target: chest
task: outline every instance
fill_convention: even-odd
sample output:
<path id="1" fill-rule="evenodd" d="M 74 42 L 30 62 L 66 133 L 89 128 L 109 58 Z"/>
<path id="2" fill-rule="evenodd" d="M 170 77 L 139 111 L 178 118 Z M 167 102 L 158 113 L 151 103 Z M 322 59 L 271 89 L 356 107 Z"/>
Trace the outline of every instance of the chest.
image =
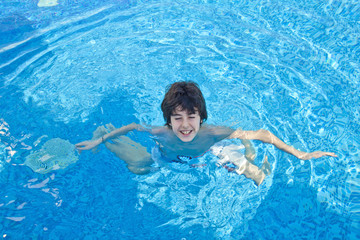
<path id="1" fill-rule="evenodd" d="M 202 155 L 210 149 L 210 148 L 214 143 L 213 141 L 205 140 L 205 139 L 201 141 L 201 139 L 189 143 L 185 143 L 173 141 L 161 141 L 161 139 L 160 139 L 156 141 L 159 145 L 161 151 L 165 156 L 169 158 L 174 159 L 185 158 L 183 159 L 189 158 L 189 159 L 198 157 Z"/>

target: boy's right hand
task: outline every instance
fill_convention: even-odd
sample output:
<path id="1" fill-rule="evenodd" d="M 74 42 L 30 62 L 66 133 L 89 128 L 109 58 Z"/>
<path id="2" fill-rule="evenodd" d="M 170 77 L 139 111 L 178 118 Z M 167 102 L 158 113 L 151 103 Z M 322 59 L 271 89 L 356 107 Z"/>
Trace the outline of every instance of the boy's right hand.
<path id="1" fill-rule="evenodd" d="M 76 147 L 79 152 L 80 154 L 82 150 L 89 150 L 95 148 L 97 146 L 101 143 L 101 139 L 97 139 L 99 140 L 89 141 L 85 141 L 75 144 Z"/>

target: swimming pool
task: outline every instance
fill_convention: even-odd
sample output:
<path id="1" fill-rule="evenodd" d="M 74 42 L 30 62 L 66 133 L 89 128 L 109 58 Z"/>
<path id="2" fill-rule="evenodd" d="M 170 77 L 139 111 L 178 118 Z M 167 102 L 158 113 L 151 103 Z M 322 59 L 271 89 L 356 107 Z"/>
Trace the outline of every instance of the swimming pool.
<path id="1" fill-rule="evenodd" d="M 50 7 L 38 7 L 35 1 L 1 1 L 0 78 L 0 234 L 5 239 L 287 239 L 359 239 L 359 127 L 360 109 L 359 105 L 360 5 L 354 1 L 168 1 L 80 1 L 75 3 L 58 0 L 58 4 Z M 83 152 L 78 161 L 64 169 L 44 174 L 35 173 L 22 163 L 31 152 L 39 149 L 45 141 L 54 138 L 68 139 L 73 144 L 89 138 L 96 127 L 108 123 L 120 126 L 134 122 L 163 126 L 160 104 L 167 84 L 179 80 L 194 80 L 200 85 L 208 105 L 209 123 L 243 128 L 248 130 L 266 128 L 297 148 L 308 151 L 321 150 L 338 152 L 339 158 L 325 158 L 309 161 L 301 161 L 267 145 L 254 141 L 258 154 L 257 165 L 268 154 L 273 172 L 259 189 L 243 177 L 228 173 L 215 165 L 216 158 L 209 153 L 202 159 L 208 167 L 194 170 L 180 169 L 176 171 L 162 170 L 147 176 L 134 176 L 126 169 L 125 164 L 103 148 L 96 154 Z M 143 143 L 150 150 L 154 143 L 146 134 L 135 133 L 129 136 Z"/>

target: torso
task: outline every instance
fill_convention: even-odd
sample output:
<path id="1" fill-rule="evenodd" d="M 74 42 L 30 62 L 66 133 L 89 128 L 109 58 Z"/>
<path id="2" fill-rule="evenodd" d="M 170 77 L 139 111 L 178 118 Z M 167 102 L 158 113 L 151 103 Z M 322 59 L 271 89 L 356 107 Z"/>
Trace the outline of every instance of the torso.
<path id="1" fill-rule="evenodd" d="M 173 132 L 170 128 L 164 127 L 153 132 L 153 134 L 162 154 L 167 158 L 173 160 L 184 159 L 189 158 L 189 159 L 198 157 L 202 155 L 207 151 L 217 142 L 228 137 L 234 130 L 230 128 L 226 127 L 221 127 L 205 125 L 200 128 L 200 129 L 196 137 L 190 142 L 182 142 Z"/>

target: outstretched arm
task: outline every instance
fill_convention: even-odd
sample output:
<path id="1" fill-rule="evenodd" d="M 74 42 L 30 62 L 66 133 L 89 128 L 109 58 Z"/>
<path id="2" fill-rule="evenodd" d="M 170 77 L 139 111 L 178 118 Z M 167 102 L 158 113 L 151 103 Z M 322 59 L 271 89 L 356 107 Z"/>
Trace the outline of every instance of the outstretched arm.
<path id="1" fill-rule="evenodd" d="M 135 130 L 143 131 L 145 130 L 142 126 L 138 124 L 133 123 L 131 124 L 130 124 L 114 130 L 102 136 L 102 137 L 95 140 L 89 141 L 84 141 L 77 144 L 75 144 L 76 148 L 80 151 L 85 150 L 89 150 L 94 148 L 109 139 L 111 139 L 121 135 L 124 135 L 131 131 L 137 129 Z"/>
<path id="2" fill-rule="evenodd" d="M 281 140 L 272 133 L 270 131 L 262 129 L 255 131 L 244 131 L 239 129 L 235 131 L 228 137 L 231 139 L 236 138 L 244 140 L 259 140 L 265 143 L 269 143 L 272 144 L 279 149 L 284 151 L 295 156 L 300 159 L 304 160 L 308 160 L 314 158 L 319 158 L 323 156 L 330 156 L 337 157 L 336 153 L 331 152 L 327 152 L 317 151 L 309 153 L 300 151 L 291 146 L 288 145 Z"/>

